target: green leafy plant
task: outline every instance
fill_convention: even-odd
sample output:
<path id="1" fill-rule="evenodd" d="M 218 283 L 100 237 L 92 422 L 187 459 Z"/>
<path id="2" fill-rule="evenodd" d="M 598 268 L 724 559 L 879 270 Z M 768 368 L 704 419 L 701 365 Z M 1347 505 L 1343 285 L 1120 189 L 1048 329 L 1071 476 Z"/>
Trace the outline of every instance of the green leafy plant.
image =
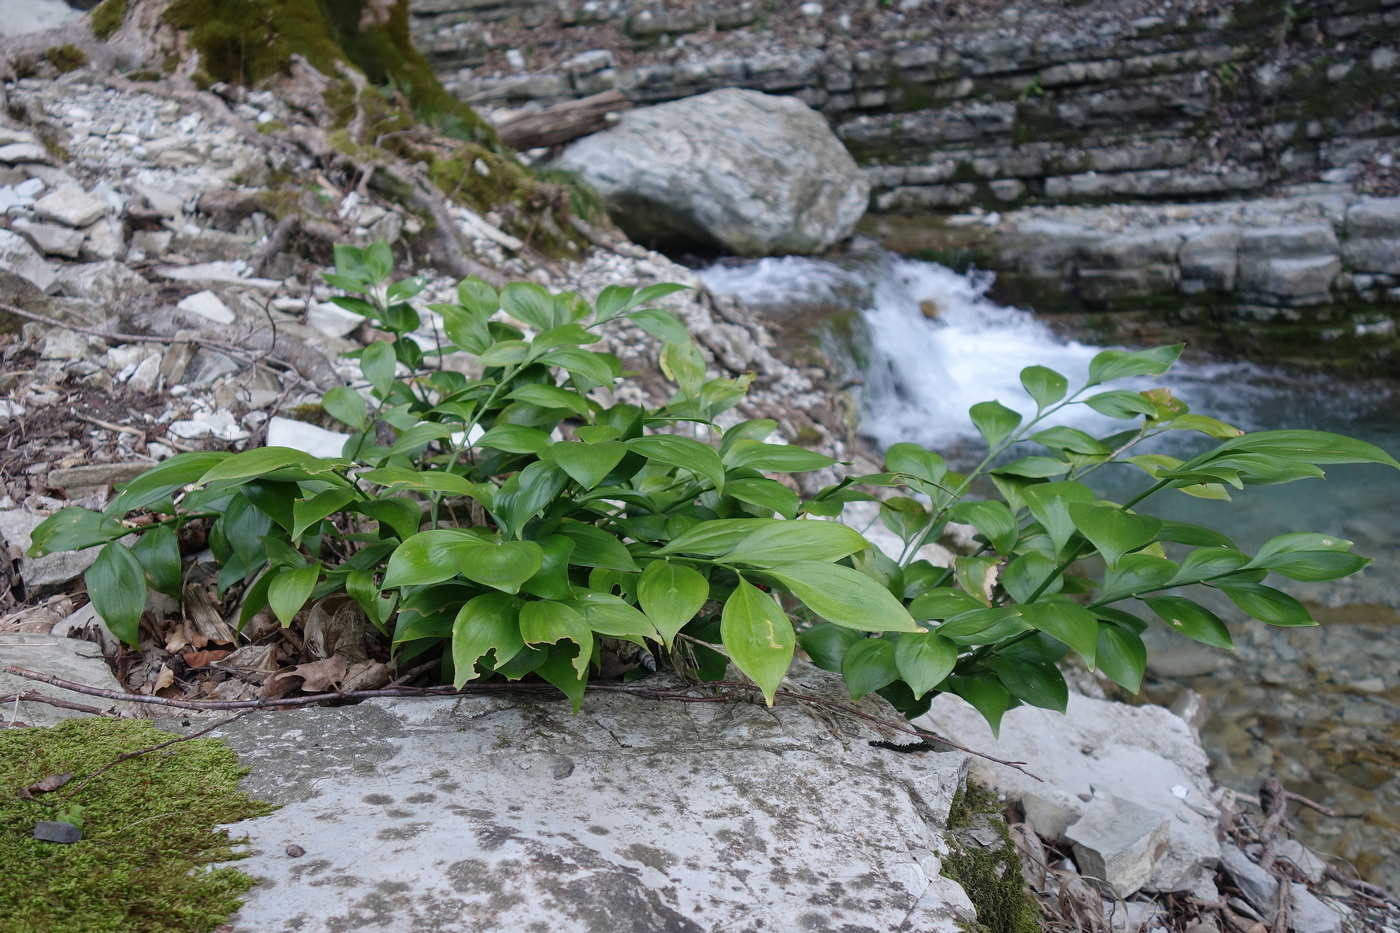
<path id="1" fill-rule="evenodd" d="M 421 278 L 391 281 L 392 255 L 382 242 L 362 250 L 340 246 L 328 282 L 348 293 L 336 303 L 371 320 L 389 336 L 356 352 L 365 388 L 337 387 L 323 397 L 325 411 L 352 429 L 339 458 L 319 458 L 288 448 L 180 454 L 126 485 L 103 513 L 71 507 L 36 528 L 32 554 L 101 545 L 86 582 L 96 609 L 119 639 L 135 645 L 148 589 L 179 595 L 184 531 L 202 530 L 220 567 L 219 592 L 240 600 L 239 625 L 268 610 L 286 625 L 317 600 L 348 594 L 389 642 L 399 662 L 440 658 L 443 680 L 459 686 L 485 677 L 542 677 L 578 704 L 604 654 L 628 644 L 702 680 L 723 679 L 730 663 L 754 681 L 771 705 L 799 644 L 817 665 L 840 672 L 855 699 L 876 691 L 912 717 L 942 691 L 963 696 L 996 727 L 1005 711 L 1021 703 L 1064 710 L 1068 689 L 1056 665 L 1071 652 L 1131 692 L 1139 689 L 1145 662 L 1143 610 L 1188 637 L 1228 649 L 1226 623 L 1185 593 L 1204 586 L 1219 591 L 1256 619 L 1275 625 L 1314 624 L 1300 602 L 1263 582 L 1271 572 L 1301 580 L 1338 579 L 1366 566 L 1347 541 L 1318 533 L 1284 533 L 1250 556 L 1217 530 L 1150 516 L 1143 503 L 1170 490 L 1224 500 L 1231 488 L 1320 477 L 1322 464 L 1397 462 L 1372 444 L 1315 431 L 1242 432 L 1189 410 L 1166 390 L 1105 389 L 1111 381 L 1166 373 L 1182 348 L 1101 352 L 1077 391 L 1062 374 L 1034 365 L 1020 375 L 1038 410 L 1029 420 L 994 401 L 971 408 L 988 454 L 966 475 L 952 471 L 940 455 L 909 443 L 888 450 L 884 473 L 846 478 L 805 500 L 774 475 L 833 467 L 832 458 L 797 446 L 767 442 L 778 425 L 760 418 L 721 429 L 715 420 L 742 399 L 750 379 L 708 379 L 702 355 L 675 314 L 648 306 L 680 286 L 605 287 L 593 304 L 525 282 L 496 291 L 476 278 L 461 282 L 455 303 L 428 306 L 441 316 L 448 346 L 426 350 L 409 335 L 420 327 Z M 658 360 L 675 393 L 657 410 L 611 400 L 623 377 L 617 357 L 588 348 L 604 329 L 627 321 L 663 341 Z M 880 520 L 903 541 L 900 555 L 885 555 L 838 518 L 849 502 L 878 502 Z M 1154 435 L 1194 431 L 1219 443 L 1189 461 L 1132 451 Z M 1146 476 L 1142 490 L 1121 503 L 1101 498 L 1083 479 L 1108 464 Z M 976 529 L 976 549 L 942 568 L 919 556 L 923 545 L 942 539 L 953 522 Z M 1102 438 L 1046 421 L 1073 404 L 1124 422 L 1124 430 Z M 441 352 L 470 353 L 481 369 L 475 379 L 438 366 Z"/>

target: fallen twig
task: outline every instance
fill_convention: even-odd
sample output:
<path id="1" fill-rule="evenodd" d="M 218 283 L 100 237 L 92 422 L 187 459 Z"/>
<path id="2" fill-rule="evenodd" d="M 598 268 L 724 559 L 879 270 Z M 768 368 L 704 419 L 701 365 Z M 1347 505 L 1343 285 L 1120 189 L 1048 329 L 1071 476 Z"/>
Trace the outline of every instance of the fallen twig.
<path id="1" fill-rule="evenodd" d="M 118 711 L 105 710 L 89 705 L 76 703 L 45 695 L 36 691 L 0 696 L 0 704 L 11 703 L 17 704 L 22 702 L 43 704 L 59 708 L 71 710 L 91 715 L 124 715 Z"/>

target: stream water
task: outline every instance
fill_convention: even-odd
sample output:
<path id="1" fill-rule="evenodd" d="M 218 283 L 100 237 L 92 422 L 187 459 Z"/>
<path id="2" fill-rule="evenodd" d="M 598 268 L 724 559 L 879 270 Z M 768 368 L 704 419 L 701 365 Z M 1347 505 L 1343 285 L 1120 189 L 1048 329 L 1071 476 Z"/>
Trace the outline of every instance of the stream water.
<path id="1" fill-rule="evenodd" d="M 1272 487 L 1250 487 L 1228 504 L 1168 492 L 1153 501 L 1158 514 L 1221 528 L 1248 550 L 1284 531 L 1305 530 L 1344 535 L 1376 563 L 1355 578 L 1317 585 L 1274 580 L 1308 603 L 1322 628 L 1278 629 L 1242 619 L 1228 603 L 1216 609 L 1231 623 L 1238 649 L 1228 654 L 1153 630 L 1145 698 L 1166 703 L 1187 686 L 1204 695 L 1213 713 L 1201 731 L 1218 781 L 1251 794 L 1272 773 L 1293 790 L 1336 809 L 1339 819 L 1299 814 L 1310 845 L 1353 864 L 1368 879 L 1400 890 L 1400 570 L 1400 477 L 1378 466 L 1329 467 L 1326 479 Z M 872 250 L 832 262 L 792 257 L 719 263 L 699 272 L 708 287 L 765 309 L 796 330 L 803 314 L 819 320 L 824 351 L 862 380 L 862 432 L 879 449 L 899 441 L 917 441 L 956 459 L 981 455 L 967 408 L 990 398 L 1027 413 L 1034 407 L 1018 380 L 1021 367 L 1047 365 L 1081 385 L 1089 359 L 1102 348 L 1059 337 L 1029 311 L 999 306 L 984 297 L 993 280 L 988 273 L 959 274 L 942 266 Z M 1400 418 L 1392 385 L 1348 383 L 1238 362 L 1202 362 L 1188 357 L 1158 382 L 1199 412 L 1250 430 L 1288 427 L 1338 431 L 1400 453 Z M 1115 499 L 1141 486 L 1143 474 L 1128 466 L 1095 473 L 1104 495 Z M 1107 433 L 1115 423 L 1077 405 L 1059 422 Z M 1174 434 L 1163 451 L 1180 455 L 1205 441 Z"/>

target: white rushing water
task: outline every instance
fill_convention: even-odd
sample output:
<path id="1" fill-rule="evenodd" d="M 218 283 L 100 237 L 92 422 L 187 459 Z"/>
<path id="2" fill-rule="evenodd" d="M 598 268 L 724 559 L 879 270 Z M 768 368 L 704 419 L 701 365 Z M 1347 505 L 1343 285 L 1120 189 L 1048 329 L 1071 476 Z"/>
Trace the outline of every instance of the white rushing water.
<path id="1" fill-rule="evenodd" d="M 986 297 L 994 275 L 975 271 L 964 276 L 938 264 L 875 254 L 845 264 L 795 257 L 716 265 L 698 273 L 709 289 L 764 307 L 793 303 L 858 303 L 869 343 L 864 378 L 862 430 L 882 447 L 904 440 L 936 447 L 975 435 L 967 410 L 976 403 L 994 399 L 1029 416 L 1035 407 L 1018 380 L 1023 367 L 1045 365 L 1066 375 L 1075 389 L 1084 382 L 1089 361 L 1101 348 L 1059 338 L 1027 310 L 998 305 Z M 1244 420 L 1243 428 L 1259 426 L 1252 413 L 1265 403 L 1258 386 L 1268 381 L 1266 372 L 1248 364 L 1178 365 L 1164 383 L 1200 411 Z M 1088 430 L 1111 431 L 1113 422 L 1077 405 L 1058 419 Z M 1149 389 L 1149 379 L 1121 386 Z"/>

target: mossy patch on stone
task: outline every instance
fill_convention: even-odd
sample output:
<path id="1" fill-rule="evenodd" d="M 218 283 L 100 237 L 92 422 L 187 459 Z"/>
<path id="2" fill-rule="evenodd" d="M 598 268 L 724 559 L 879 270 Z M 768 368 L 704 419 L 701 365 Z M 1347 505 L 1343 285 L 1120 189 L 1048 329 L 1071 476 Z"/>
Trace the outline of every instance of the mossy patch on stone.
<path id="1" fill-rule="evenodd" d="M 1022 875 L 1020 858 L 1000 813 L 1000 804 L 994 792 L 969 781 L 955 798 L 951 807 L 948 822 L 951 852 L 943 859 L 943 873 L 961 885 L 976 909 L 978 918 L 973 933 L 1039 933 L 1038 912 Z M 970 835 L 976 829 L 996 831 L 1002 845 L 992 848 L 973 840 Z"/>
<path id="2" fill-rule="evenodd" d="M 127 0 L 105 0 L 92 11 L 89 24 L 94 36 L 99 39 L 104 41 L 116 33 L 123 23 L 127 12 Z"/>
<path id="3" fill-rule="evenodd" d="M 65 74 L 86 66 L 88 62 L 88 56 L 82 49 L 70 44 L 53 47 L 46 50 L 45 57 L 59 72 Z"/>
<path id="4" fill-rule="evenodd" d="M 4 904 L 4 929 L 20 933 L 189 933 L 214 929 L 238 907 L 239 896 L 255 882 L 231 867 L 206 867 L 235 857 L 228 834 L 216 825 L 263 815 L 275 809 L 236 790 L 244 771 L 231 751 L 217 739 L 198 739 L 126 760 L 74 791 L 83 778 L 126 753 L 157 745 L 172 738 L 144 721 L 81 717 L 48 729 L 19 728 L 0 731 L 0 904 Z M 83 839 L 69 846 L 32 839 L 36 822 L 56 819 L 57 807 L 82 806 Z M 75 774 L 69 786 L 31 801 L 15 796 L 15 791 L 63 771 Z"/>

